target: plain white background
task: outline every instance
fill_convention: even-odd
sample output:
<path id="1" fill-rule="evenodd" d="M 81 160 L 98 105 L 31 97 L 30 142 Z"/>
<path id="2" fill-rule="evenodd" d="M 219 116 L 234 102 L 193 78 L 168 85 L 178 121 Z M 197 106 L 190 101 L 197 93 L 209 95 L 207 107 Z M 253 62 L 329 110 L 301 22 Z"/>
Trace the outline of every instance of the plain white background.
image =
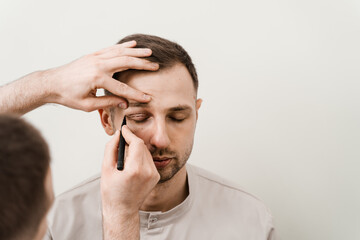
<path id="1" fill-rule="evenodd" d="M 32 71 L 59 66 L 81 56 L 111 45 L 126 35 L 139 32 L 158 35 L 178 42 L 190 53 L 197 67 L 200 80 L 199 96 L 204 100 L 200 113 L 193 152 L 190 163 L 215 172 L 240 184 L 246 190 L 261 198 L 272 211 L 279 234 L 283 240 L 347 240 L 360 239 L 360 112 L 360 70 L 360 2 L 353 0 L 326 0 L 270 1 L 266 0 L 246 1 L 89 1 L 1 0 L 0 5 L 0 44 L 1 86 Z M 58 194 L 99 171 L 105 144 L 109 138 L 102 129 L 97 112 L 84 113 L 56 105 L 46 105 L 24 116 L 42 131 L 51 148 L 55 192 Z"/>

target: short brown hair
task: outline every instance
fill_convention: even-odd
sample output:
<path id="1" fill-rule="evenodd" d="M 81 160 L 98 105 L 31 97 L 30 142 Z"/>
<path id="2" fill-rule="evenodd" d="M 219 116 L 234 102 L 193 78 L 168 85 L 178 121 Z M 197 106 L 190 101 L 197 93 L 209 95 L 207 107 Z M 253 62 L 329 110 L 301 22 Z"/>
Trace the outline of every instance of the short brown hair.
<path id="1" fill-rule="evenodd" d="M 181 63 L 186 67 L 190 74 L 192 78 L 195 91 L 197 91 L 198 87 L 198 78 L 196 70 L 191 58 L 188 54 L 183 47 L 176 43 L 160 37 L 152 35 L 142 34 L 134 34 L 125 37 L 118 42 L 118 44 L 130 41 L 135 40 L 137 43 L 135 48 L 148 48 L 152 50 L 152 55 L 144 58 L 150 61 L 159 64 L 160 70 L 174 66 L 177 63 Z M 114 78 L 119 80 L 122 72 L 118 72 L 113 75 L 113 79 Z M 105 91 L 107 95 L 112 94 L 107 91 Z M 136 70 L 129 70 L 132 71 L 138 71 Z"/>
<path id="2" fill-rule="evenodd" d="M 19 238 L 24 239 L 20 236 L 25 233 L 31 240 L 37 232 L 41 221 L 44 217 L 50 205 L 45 188 L 45 181 L 49 167 L 50 159 L 48 146 L 38 130 L 25 121 L 17 117 L 0 114 L 0 213 L 0 239 L 15 239 Z"/>

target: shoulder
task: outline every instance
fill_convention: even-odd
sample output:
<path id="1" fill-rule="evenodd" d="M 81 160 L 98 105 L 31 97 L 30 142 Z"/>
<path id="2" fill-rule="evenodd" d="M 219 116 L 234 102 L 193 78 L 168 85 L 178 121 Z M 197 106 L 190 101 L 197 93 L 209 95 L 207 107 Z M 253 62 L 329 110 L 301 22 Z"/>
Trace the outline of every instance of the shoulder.
<path id="1" fill-rule="evenodd" d="M 83 196 L 96 194 L 99 193 L 100 188 L 100 174 L 97 174 L 85 180 L 68 190 L 56 197 L 56 201 L 60 201 L 75 198 L 79 196 Z"/>
<path id="2" fill-rule="evenodd" d="M 100 174 L 97 174 L 78 184 L 73 187 L 69 190 L 57 196 L 48 216 L 49 225 L 58 224 L 64 224 L 68 219 L 79 218 L 84 218 L 90 213 L 89 209 L 96 210 L 100 211 L 101 204 L 100 185 Z"/>
<path id="3" fill-rule="evenodd" d="M 55 201 L 48 215 L 48 235 L 53 239 L 100 239 L 101 231 L 101 205 L 100 182 L 100 174 L 91 177 L 56 197 Z M 78 230 L 82 228 L 82 232 Z M 88 237 L 92 234 L 92 238 Z"/>
<path id="4" fill-rule="evenodd" d="M 241 236 L 240 238 L 249 239 L 249 235 L 253 239 L 269 239 L 274 230 L 273 218 L 270 211 L 260 199 L 244 190 L 237 184 L 204 169 L 191 165 L 187 165 L 188 175 L 188 180 L 190 188 L 190 195 L 193 195 L 195 216 L 199 217 L 205 222 L 212 222 L 208 219 L 216 219 L 215 223 L 210 223 L 210 228 L 223 229 L 219 231 L 228 233 L 231 238 Z"/>
<path id="5" fill-rule="evenodd" d="M 238 184 L 228 180 L 220 176 L 209 171 L 193 165 L 187 164 L 188 171 L 191 172 L 194 177 L 197 185 L 197 191 L 204 194 L 201 194 L 207 198 L 212 197 L 216 199 L 212 200 L 219 202 L 222 206 L 225 204 L 229 204 L 228 206 L 233 210 L 238 209 L 240 212 L 247 208 L 247 211 L 252 211 L 258 214 L 260 213 L 263 217 L 268 218 L 272 218 L 270 211 L 260 199 L 254 195 L 246 191 Z"/>

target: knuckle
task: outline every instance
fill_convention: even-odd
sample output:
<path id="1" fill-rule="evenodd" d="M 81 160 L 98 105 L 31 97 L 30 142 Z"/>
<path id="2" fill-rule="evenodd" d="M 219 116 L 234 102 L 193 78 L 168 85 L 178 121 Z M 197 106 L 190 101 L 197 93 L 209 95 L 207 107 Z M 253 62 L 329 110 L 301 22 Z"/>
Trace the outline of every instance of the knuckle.
<path id="1" fill-rule="evenodd" d="M 136 140 L 136 144 L 139 145 L 144 145 L 144 140 L 139 138 Z"/>
<path id="2" fill-rule="evenodd" d="M 106 80 L 105 80 L 104 76 L 103 78 L 99 72 L 95 75 L 94 83 L 96 83 L 96 86 L 102 86 L 104 85 Z M 92 87 L 95 88 L 97 87 Z"/>
<path id="3" fill-rule="evenodd" d="M 100 50 L 98 51 L 97 51 L 88 55 L 90 57 L 91 56 L 92 57 L 96 57 L 102 54 L 102 51 Z"/>
<path id="4" fill-rule="evenodd" d="M 132 179 L 139 178 L 137 177 L 141 176 L 141 170 L 137 167 L 135 168 L 133 168 L 130 174 L 130 178 Z"/>
<path id="5" fill-rule="evenodd" d="M 84 56 L 83 55 L 83 59 L 88 60 L 86 61 L 90 61 L 95 58 L 97 58 L 95 57 L 99 54 L 96 52 L 95 53 L 91 53 Z"/>
<path id="6" fill-rule="evenodd" d="M 156 179 L 160 178 L 160 176 L 157 170 L 153 170 L 155 171 L 152 171 L 152 177 Z"/>
<path id="7" fill-rule="evenodd" d="M 107 106 L 111 106 L 115 105 L 115 101 L 114 103 L 113 99 L 108 99 L 107 101 L 106 99 L 105 105 Z"/>
<path id="8" fill-rule="evenodd" d="M 86 112 L 91 112 L 92 111 L 92 107 L 90 103 L 86 102 L 83 104 L 83 110 Z"/>
<path id="9" fill-rule="evenodd" d="M 123 56 L 122 58 L 124 65 L 127 65 L 131 63 L 132 62 L 132 58 L 128 56 Z"/>
<path id="10" fill-rule="evenodd" d="M 155 181 L 156 179 L 156 175 L 152 174 L 154 173 L 148 172 L 147 173 L 143 175 L 143 180 L 150 183 L 151 182 Z"/>
<path id="11" fill-rule="evenodd" d="M 128 86 L 126 84 L 118 82 L 120 83 L 118 89 L 120 90 L 118 91 L 125 92 L 128 90 Z"/>
<path id="12" fill-rule="evenodd" d="M 118 48 L 117 53 L 119 55 L 124 55 L 125 54 L 125 50 L 123 46 L 122 46 Z"/>
<path id="13" fill-rule="evenodd" d="M 95 68 L 94 67 L 91 73 L 91 81 L 93 82 L 97 82 L 100 78 L 101 80 L 101 71 L 99 69 Z"/>

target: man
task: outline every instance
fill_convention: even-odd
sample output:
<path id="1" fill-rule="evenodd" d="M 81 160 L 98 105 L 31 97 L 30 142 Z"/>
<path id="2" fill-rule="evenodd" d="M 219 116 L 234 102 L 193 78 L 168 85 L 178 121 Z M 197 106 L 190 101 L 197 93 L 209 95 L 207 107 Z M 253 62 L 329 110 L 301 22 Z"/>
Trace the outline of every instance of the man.
<path id="1" fill-rule="evenodd" d="M 40 240 L 46 232 L 46 214 L 54 199 L 51 178 L 51 172 L 49 167 L 50 157 L 48 147 L 45 141 L 38 131 L 24 120 L 11 116 L 0 114 L 0 214 L 0 239 L 14 240 L 18 239 L 27 240 Z"/>
<path id="2" fill-rule="evenodd" d="M 152 99 L 143 93 L 115 80 L 111 77 L 115 71 L 122 71 L 130 68 L 137 69 L 156 70 L 159 66 L 142 58 L 151 55 L 151 49 L 133 48 L 137 42 L 131 41 L 116 45 L 85 56 L 69 64 L 53 69 L 35 72 L 5 86 L 0 87 L 0 113 L 21 115 L 48 102 L 55 102 L 72 108 L 90 111 L 101 107 L 116 106 L 127 108 L 129 98 L 144 103 L 148 102 Z M 49 163 L 50 159 L 47 145 L 37 130 L 25 122 L 13 116 L 0 114 L 0 196 L 0 239 L 6 239 L 13 240 L 42 239 L 46 229 L 45 215 L 53 200 L 53 195 Z M 142 155 L 144 151 L 137 143 L 139 139 L 130 132 L 123 131 L 129 144 L 127 169 L 120 174 L 116 169 L 116 161 L 110 161 L 117 150 L 111 148 L 119 137 L 119 131 L 108 145 L 103 162 L 102 175 L 102 206 L 105 232 L 103 238 L 108 239 L 138 239 L 138 229 L 136 222 L 128 227 L 120 228 L 116 226 L 125 226 L 130 218 L 124 210 L 114 216 L 112 212 L 118 212 L 120 205 L 125 209 L 133 207 L 132 199 L 146 196 L 158 182 L 159 176 L 150 156 Z M 97 88 L 109 89 L 119 96 L 111 96 L 99 97 L 95 95 Z M 134 173 L 139 168 L 139 164 L 148 166 L 141 176 L 134 177 Z M 110 190 L 114 188 L 114 184 L 128 194 L 118 197 L 116 192 Z M 131 180 L 133 185 L 142 186 L 133 190 L 132 185 L 126 184 Z M 112 206 L 114 198 L 119 205 Z"/>
<path id="3" fill-rule="evenodd" d="M 38 240 L 43 239 L 47 229 L 46 219 L 46 215 L 54 199 L 50 166 L 50 156 L 48 146 L 39 132 L 32 126 L 25 121 L 15 116 L 0 114 L 0 222 L 0 239 L 15 240 L 19 239 L 24 240 Z M 126 183 L 131 175 L 132 166 L 137 167 L 137 164 L 142 158 L 138 156 L 138 148 L 134 151 L 128 151 L 137 158 L 129 164 L 127 170 L 123 172 L 121 176 L 114 170 L 116 162 L 109 161 L 108 153 L 115 152 L 110 148 L 106 153 L 102 172 L 104 187 L 102 190 L 104 192 L 102 208 L 110 212 L 117 211 L 119 206 L 114 206 L 106 203 L 110 203 L 117 197 L 112 192 L 105 189 L 111 187 L 115 181 L 117 187 L 121 187 L 127 194 L 122 196 L 122 199 L 116 199 L 120 206 L 127 207 L 132 206 L 126 203 L 133 199 L 135 195 L 147 194 L 155 185 L 158 181 L 159 177 L 157 172 L 151 161 L 148 161 L 148 174 L 139 177 L 132 183 L 141 185 L 141 191 L 134 191 L 130 192 L 130 185 Z M 108 214 L 104 214 L 104 220 L 109 223 L 104 223 L 104 227 L 110 232 L 104 235 L 104 239 L 113 239 L 111 235 L 114 231 L 120 235 L 116 239 L 138 239 L 138 229 L 132 230 L 136 223 L 126 228 L 119 228 L 113 225 L 124 225 L 130 218 L 124 214 L 119 216 L 114 217 Z M 128 141 L 137 140 L 131 134 L 127 134 Z"/>
<path id="4" fill-rule="evenodd" d="M 145 164 L 137 169 L 134 180 L 150 167 L 148 159 L 150 157 L 160 176 L 159 183 L 147 194 L 133 197 L 131 207 L 125 208 L 119 199 L 128 193 L 119 187 L 104 188 L 104 176 L 93 177 L 58 197 L 50 217 L 48 239 L 101 239 L 103 232 L 107 233 L 106 220 L 102 219 L 104 215 L 127 215 L 131 223 L 116 226 L 120 229 L 132 226 L 140 221 L 140 239 L 238 239 L 255 240 L 274 239 L 274 229 L 271 215 L 265 206 L 256 198 L 223 179 L 202 169 L 186 164 L 191 152 L 198 113 L 202 100 L 197 98 L 198 81 L 196 71 L 190 57 L 184 49 L 176 43 L 154 36 L 138 34 L 121 39 L 120 43 L 135 40 L 139 46 L 152 49 L 152 56 L 148 60 L 159 64 L 160 68 L 155 72 L 130 70 L 118 73 L 114 77 L 131 87 L 152 96 L 149 103 L 140 103 L 136 101 L 129 101 L 129 108 L 125 109 L 110 107 L 99 110 L 101 121 L 106 133 L 110 135 L 116 134 L 114 139 L 118 139 L 118 131 L 125 116 L 128 125 L 122 128 L 125 140 L 130 145 L 125 160 L 124 172 L 132 163 L 134 158 L 130 151 L 134 147 L 141 149 Z M 109 155 L 108 162 L 117 161 L 114 152 L 118 142 L 114 140 L 108 146 Z M 118 206 L 118 211 L 110 214 L 108 210 L 98 206 L 104 201 L 109 205 Z M 107 193 L 116 192 L 117 198 L 113 198 L 111 203 L 103 199 L 105 188 Z M 132 191 L 142 187 L 131 182 L 126 183 L 132 185 Z M 138 138 L 134 136 L 128 137 L 132 132 Z"/>

